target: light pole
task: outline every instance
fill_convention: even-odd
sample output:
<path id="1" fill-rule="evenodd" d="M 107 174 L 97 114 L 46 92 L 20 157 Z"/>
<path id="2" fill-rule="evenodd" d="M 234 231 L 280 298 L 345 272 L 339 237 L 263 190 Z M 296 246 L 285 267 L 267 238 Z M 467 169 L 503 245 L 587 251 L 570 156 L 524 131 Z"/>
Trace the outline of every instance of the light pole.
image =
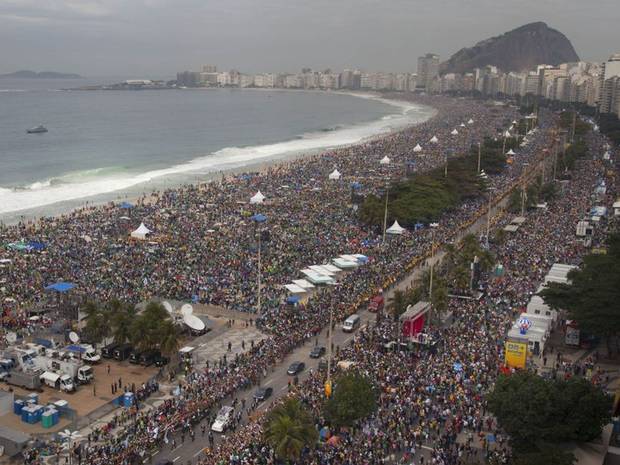
<path id="1" fill-rule="evenodd" d="M 333 325 L 333 306 L 330 305 L 330 315 L 328 333 L 328 355 L 327 374 L 327 378 L 326 383 L 329 387 L 330 393 L 331 395 L 331 374 L 332 352 L 332 347 Z"/>
<path id="2" fill-rule="evenodd" d="M 257 269 L 257 315 L 260 315 L 261 309 L 261 276 L 262 272 L 261 267 L 261 247 L 262 237 L 261 239 L 262 231 L 259 225 L 267 220 L 267 216 L 260 214 L 256 214 L 251 218 L 256 224 L 256 230 L 258 234 L 258 246 Z"/>
<path id="3" fill-rule="evenodd" d="M 431 231 L 431 248 L 430 269 L 429 292 L 430 309 L 429 312 L 430 313 L 429 318 L 429 323 L 432 323 L 432 315 L 433 301 L 432 297 L 433 285 L 434 258 L 434 240 L 435 230 L 438 226 L 438 223 L 430 223 Z"/>
<path id="4" fill-rule="evenodd" d="M 523 170 L 523 182 L 522 186 L 521 205 L 521 216 L 524 217 L 525 215 L 525 205 L 526 193 L 527 175 L 526 177 L 527 171 L 527 166 L 530 164 L 528 163 L 527 162 L 523 164 L 524 169 Z"/>
<path id="5" fill-rule="evenodd" d="M 477 173 L 480 173 L 481 167 L 481 142 L 478 142 L 478 150 L 477 169 Z"/>
<path id="6" fill-rule="evenodd" d="M 74 443 L 79 440 L 83 436 L 77 431 L 70 432 L 67 428 L 66 430 L 59 432 L 59 436 L 63 439 L 67 440 L 67 444 L 66 446 L 68 450 L 69 454 L 69 464 L 73 464 L 72 460 L 73 454 Z"/>
<path id="7" fill-rule="evenodd" d="M 382 244 L 386 243 L 385 242 L 386 234 L 387 222 L 388 208 L 389 186 L 389 182 L 386 181 L 385 203 L 383 225 Z"/>

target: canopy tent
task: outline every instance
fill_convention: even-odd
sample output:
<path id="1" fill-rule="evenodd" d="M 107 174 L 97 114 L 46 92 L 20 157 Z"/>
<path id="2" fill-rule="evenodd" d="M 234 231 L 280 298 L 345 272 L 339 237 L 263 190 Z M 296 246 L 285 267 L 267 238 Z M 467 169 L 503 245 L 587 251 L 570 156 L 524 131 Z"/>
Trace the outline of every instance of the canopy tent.
<path id="1" fill-rule="evenodd" d="M 387 234 L 396 235 L 402 235 L 405 230 L 405 229 L 400 226 L 397 220 L 395 220 L 394 224 L 389 228 L 386 231 Z"/>
<path id="2" fill-rule="evenodd" d="M 292 295 L 287 297 L 286 302 L 288 304 L 294 305 L 300 302 L 301 298 L 299 296 L 295 295 Z"/>
<path id="3" fill-rule="evenodd" d="M 330 180 L 339 180 L 341 176 L 341 174 L 337 169 L 333 169 L 335 170 L 328 175 L 330 176 L 328 176 Z"/>
<path id="4" fill-rule="evenodd" d="M 258 204 L 263 203 L 264 199 L 265 201 L 265 197 L 259 190 L 250 200 L 250 204 Z"/>
<path id="5" fill-rule="evenodd" d="M 307 268 L 319 274 L 327 276 L 332 276 L 336 273 L 332 271 L 325 268 L 324 266 L 320 265 L 312 265 Z"/>
<path id="6" fill-rule="evenodd" d="M 250 219 L 255 222 L 258 223 L 262 223 L 266 221 L 267 219 L 267 217 L 265 215 L 261 214 L 254 214 Z"/>
<path id="7" fill-rule="evenodd" d="M 333 261 L 334 265 L 344 270 L 345 269 L 349 269 L 357 267 L 359 265 L 356 261 L 346 260 L 342 258 L 335 258 L 331 261 Z"/>
<path id="8" fill-rule="evenodd" d="M 119 208 L 124 209 L 130 209 L 134 207 L 134 205 L 128 202 L 124 201 L 119 206 Z"/>
<path id="9" fill-rule="evenodd" d="M 516 154 L 511 148 L 506 154 L 506 155 L 510 155 L 511 156 L 516 155 Z"/>
<path id="10" fill-rule="evenodd" d="M 145 223 L 141 223 L 139 227 L 131 233 L 131 237 L 137 239 L 142 240 L 146 240 L 148 233 L 149 235 L 152 231 L 147 228 L 144 224 Z"/>
<path id="11" fill-rule="evenodd" d="M 387 155 L 385 156 L 380 160 L 380 164 L 389 164 L 391 160 L 390 159 Z"/>
<path id="12" fill-rule="evenodd" d="M 58 282 L 53 284 L 52 284 L 45 287 L 45 290 L 52 290 L 61 293 L 65 293 L 74 288 L 76 285 L 72 283 L 66 282 Z"/>
<path id="13" fill-rule="evenodd" d="M 421 148 L 420 144 L 417 144 L 413 149 L 413 151 L 417 153 L 422 151 L 422 146 Z"/>
<path id="14" fill-rule="evenodd" d="M 307 290 L 295 284 L 287 284 L 283 286 L 291 293 L 294 294 L 302 294 L 307 292 Z"/>
<path id="15" fill-rule="evenodd" d="M 512 137 L 511 133 L 507 130 L 504 134 L 504 137 L 508 138 Z"/>
<path id="16" fill-rule="evenodd" d="M 458 135 L 459 133 L 457 129 L 453 129 L 455 130 L 451 131 L 451 134 L 454 135 Z"/>
<path id="17" fill-rule="evenodd" d="M 473 124 L 474 122 L 474 120 L 473 119 L 469 119 L 468 122 L 468 124 Z"/>
<path id="18" fill-rule="evenodd" d="M 461 127 L 463 128 L 466 127 L 465 123 L 461 123 L 460 126 Z"/>
<path id="19" fill-rule="evenodd" d="M 300 272 L 306 276 L 307 280 L 314 284 L 327 284 L 335 282 L 331 277 L 325 275 L 319 274 L 314 271 L 310 269 L 304 269 Z"/>
<path id="20" fill-rule="evenodd" d="M 297 280 L 293 280 L 292 283 L 293 283 L 304 289 L 311 289 L 316 287 L 311 283 L 304 279 L 299 279 Z"/>
<path id="21" fill-rule="evenodd" d="M 438 139 L 436 136 L 433 136 L 430 140 L 430 142 L 434 144 L 438 143 L 439 140 Z"/>
<path id="22" fill-rule="evenodd" d="M 45 249 L 46 248 L 46 244 L 42 242 L 36 241 L 29 241 L 28 244 L 29 249 L 32 250 L 41 251 Z"/>
<path id="23" fill-rule="evenodd" d="M 365 264 L 369 261 L 368 257 L 362 254 L 353 254 L 353 255 L 360 263 Z"/>

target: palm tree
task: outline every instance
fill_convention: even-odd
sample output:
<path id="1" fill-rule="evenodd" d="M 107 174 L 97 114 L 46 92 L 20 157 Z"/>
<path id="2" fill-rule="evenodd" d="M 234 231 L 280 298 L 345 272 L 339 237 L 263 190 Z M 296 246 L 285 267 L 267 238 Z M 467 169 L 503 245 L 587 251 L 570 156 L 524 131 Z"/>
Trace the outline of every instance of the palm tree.
<path id="1" fill-rule="evenodd" d="M 282 460 L 291 461 L 295 461 L 299 459 L 304 448 L 314 446 L 318 439 L 318 434 L 314 425 L 313 418 L 297 399 L 288 399 L 282 404 L 273 409 L 268 416 L 264 433 L 265 440 L 274 449 L 276 456 Z"/>
<path id="2" fill-rule="evenodd" d="M 96 343 L 101 341 L 101 340 L 109 335 L 110 331 L 109 324 L 102 308 L 94 302 L 90 301 L 85 304 L 83 310 L 86 321 L 86 325 L 84 328 L 84 332 L 90 340 Z"/>
<path id="3" fill-rule="evenodd" d="M 159 328 L 159 346 L 161 353 L 171 360 L 178 355 L 178 353 L 180 342 L 180 335 L 178 330 L 174 323 L 169 319 L 162 322 Z"/>
<path id="4" fill-rule="evenodd" d="M 112 333 L 114 340 L 117 344 L 123 344 L 131 339 L 132 332 L 131 330 L 136 317 L 136 312 L 134 308 L 130 306 L 124 306 L 120 305 L 117 309 L 111 316 L 110 324 L 112 329 Z"/>
<path id="5" fill-rule="evenodd" d="M 395 326 L 395 339 L 399 339 L 399 323 L 398 325 L 399 318 L 406 310 L 409 303 L 407 299 L 406 293 L 400 290 L 395 290 L 392 296 L 388 300 L 388 310 L 391 314 L 394 320 Z"/>

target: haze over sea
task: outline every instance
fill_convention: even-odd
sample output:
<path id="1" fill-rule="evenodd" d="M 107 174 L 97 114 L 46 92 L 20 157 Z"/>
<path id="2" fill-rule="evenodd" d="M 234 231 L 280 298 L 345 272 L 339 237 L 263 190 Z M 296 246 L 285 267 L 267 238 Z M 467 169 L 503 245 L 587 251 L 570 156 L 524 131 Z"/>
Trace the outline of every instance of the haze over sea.
<path id="1" fill-rule="evenodd" d="M 222 170 L 244 167 L 297 154 L 358 142 L 366 138 L 424 120 L 432 115 L 432 109 L 408 103 L 389 102 L 339 93 L 232 89 L 142 91 L 63 91 L 59 90 L 93 83 L 85 80 L 16 80 L 0 79 L 0 219 L 9 223 L 25 216 L 52 215 L 91 202 L 101 202 L 133 196 L 159 188 L 199 181 Z M 50 131 L 45 134 L 27 134 L 26 129 L 43 123 Z"/>

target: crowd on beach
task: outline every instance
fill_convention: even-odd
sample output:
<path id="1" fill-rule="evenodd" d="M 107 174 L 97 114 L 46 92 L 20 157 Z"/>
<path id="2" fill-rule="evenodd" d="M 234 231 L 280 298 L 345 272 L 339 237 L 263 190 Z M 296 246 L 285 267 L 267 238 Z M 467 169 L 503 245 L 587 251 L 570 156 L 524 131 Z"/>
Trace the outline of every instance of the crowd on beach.
<path id="1" fill-rule="evenodd" d="M 446 150 L 463 153 L 486 136 L 494 137 L 517 117 L 515 109 L 464 100 L 433 99 L 438 115 L 430 121 L 379 139 L 270 168 L 264 172 L 239 175 L 219 182 L 156 193 L 126 213 L 113 206 L 84 210 L 32 225 L 24 224 L 3 231 L 3 240 L 37 239 L 47 243 L 44 253 L 10 255 L 13 261 L 3 286 L 20 302 L 36 305 L 45 284 L 60 279 L 77 283 L 77 292 L 94 299 L 120 298 L 135 302 L 157 296 L 186 299 L 194 295 L 201 301 L 241 311 L 256 311 L 255 228 L 249 217 L 257 212 L 266 215 L 270 238 L 263 251 L 262 264 L 264 272 L 263 303 L 256 324 L 271 335 L 229 363 L 196 370 L 187 376 L 179 395 L 148 412 L 136 412 L 131 422 L 99 430 L 84 452 L 89 464 L 130 463 L 154 447 L 163 447 L 172 431 L 193 431 L 193 425 L 210 416 L 224 398 L 261 381 L 268 369 L 293 349 L 317 334 L 329 319 L 330 308 L 341 319 L 363 305 L 372 294 L 397 282 L 428 255 L 431 235 L 427 228 L 381 243 L 381 231 L 366 228 L 358 222 L 350 204 L 351 182 L 358 182 L 369 191 L 379 190 L 387 180 L 401 176 L 407 163 L 415 160 L 418 171 L 441 165 Z M 598 165 L 589 162 L 581 175 L 547 211 L 531 213 L 520 234 L 495 251 L 501 263 L 512 263 L 503 279 L 489 282 L 489 293 L 482 302 L 450 301 L 456 323 L 437 335 L 441 342 L 434 353 L 414 356 L 376 351 L 376 341 L 394 332 L 389 321 L 359 334 L 351 347 L 342 350 L 341 359 L 352 360 L 381 386 L 380 412 L 353 433 L 342 435 L 339 446 L 315 450 L 308 463 L 381 463 L 385 454 L 396 453 L 409 457 L 429 446 L 438 464 L 457 463 L 457 458 L 470 453 L 474 434 L 495 429 L 484 409 L 483 395 L 497 374 L 503 334 L 515 308 L 524 303 L 552 262 L 578 262 L 581 252 L 566 232 L 584 212 Z M 347 253 L 360 252 L 370 257 L 369 263 L 343 276 L 337 286 L 320 289 L 306 305 L 293 310 L 283 305 L 283 284 L 298 277 L 299 269 Z M 253 421 L 206 456 L 205 463 L 270 463 L 271 452 L 260 440 L 261 424 Z M 548 133 L 556 118 L 547 112 L 505 172 L 490 179 L 498 198 L 519 182 L 524 163 L 533 164 L 550 144 Z M 438 244 L 454 241 L 462 230 L 484 214 L 486 199 L 474 199 L 443 215 L 434 234 Z M 300 397 L 317 410 L 322 392 L 320 378 L 312 376 Z M 156 233 L 151 244 L 129 241 L 127 234 L 141 221 Z M 259 189 L 267 198 L 263 205 L 249 205 L 248 199 Z M 458 446 L 455 438 L 464 431 L 473 438 Z M 327 178 L 334 167 L 344 175 L 338 182 Z M 418 142 L 424 149 L 419 154 L 411 151 Z M 391 162 L 383 166 L 378 161 L 387 155 Z M 463 370 L 454 372 L 456 360 Z M 436 135 L 438 144 L 428 142 Z"/>
<path id="2" fill-rule="evenodd" d="M 454 324 L 433 330 L 438 333 L 439 344 L 430 351 L 421 347 L 413 352 L 385 351 L 382 346 L 395 333 L 391 318 L 359 332 L 350 346 L 341 351 L 339 359 L 349 361 L 376 385 L 380 393 L 377 412 L 351 430 L 336 432 L 338 441 L 324 441 L 317 449 L 305 451 L 302 461 L 308 464 L 383 464 L 387 458 L 391 463 L 453 465 L 493 459 L 504 464 L 510 455 L 506 436 L 502 433 L 485 404 L 485 396 L 492 387 L 503 363 L 503 341 L 517 314 L 523 311 L 553 263 L 578 264 L 587 251 L 574 233 L 575 225 L 592 207 L 591 196 L 598 181 L 605 178 L 606 163 L 600 159 L 583 162 L 558 199 L 552 201 L 548 208 L 530 211 L 518 234 L 510 235 L 503 243 L 492 245 L 491 249 L 498 263 L 504 264 L 505 273 L 501 276 L 488 276 L 486 295 L 479 301 L 452 298 L 448 304 Z M 250 423 L 207 454 L 200 464 L 261 465 L 276 463 L 274 452 L 263 440 L 260 420 Z M 293 393 L 313 412 L 320 430 L 326 423 L 322 413 L 324 374 L 316 373 Z M 588 137 L 591 154 L 602 154 L 604 139 L 595 133 Z M 600 203 L 609 206 L 614 202 L 618 187 L 610 177 L 606 197 Z M 584 362 L 586 368 L 597 371 L 595 358 Z M 606 230 L 604 225 L 596 234 L 601 238 L 605 236 Z M 585 374 L 584 370 L 576 369 L 571 375 Z M 501 228 L 510 218 L 497 224 Z"/>

